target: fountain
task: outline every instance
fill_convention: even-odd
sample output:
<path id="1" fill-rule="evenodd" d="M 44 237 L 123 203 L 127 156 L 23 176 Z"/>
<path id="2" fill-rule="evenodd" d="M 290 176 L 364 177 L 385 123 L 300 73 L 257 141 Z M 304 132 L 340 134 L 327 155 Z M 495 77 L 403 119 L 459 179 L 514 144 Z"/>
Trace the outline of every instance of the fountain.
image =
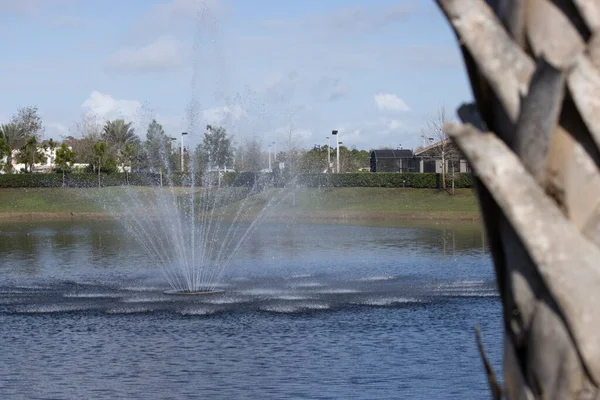
<path id="1" fill-rule="evenodd" d="M 142 186 L 124 186 L 110 190 L 111 201 L 104 200 L 104 208 L 113 213 L 131 237 L 135 238 L 153 263 L 160 265 L 165 278 L 171 288 L 163 293 L 171 295 L 203 295 L 224 292 L 219 286 L 222 276 L 247 238 L 264 218 L 270 208 L 282 200 L 290 191 L 274 187 L 272 174 L 245 173 L 243 184 L 239 181 L 223 184 L 221 172 L 208 167 L 211 163 L 203 163 L 191 156 L 188 173 L 182 173 L 169 166 L 167 154 L 171 154 L 169 147 L 160 150 L 161 158 L 158 174 L 146 174 Z"/>

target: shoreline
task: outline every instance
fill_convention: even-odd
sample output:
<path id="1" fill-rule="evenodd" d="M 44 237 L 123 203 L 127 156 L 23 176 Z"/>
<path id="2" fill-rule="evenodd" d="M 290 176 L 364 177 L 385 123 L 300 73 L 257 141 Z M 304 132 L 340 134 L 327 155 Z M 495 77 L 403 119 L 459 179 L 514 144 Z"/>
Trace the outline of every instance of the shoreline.
<path id="1" fill-rule="evenodd" d="M 387 221 L 391 222 L 414 221 L 462 222 L 481 222 L 481 215 L 468 212 L 437 211 L 429 212 L 411 212 L 399 213 L 379 211 L 353 211 L 349 210 L 331 211 L 316 211 L 301 212 L 295 210 L 287 213 L 274 213 L 264 217 L 264 222 L 274 222 L 278 223 L 293 222 L 317 223 L 321 222 L 332 223 L 366 222 L 371 221 Z M 0 212 L 0 223 L 32 221 L 48 222 L 57 221 L 83 221 L 116 220 L 116 216 L 109 212 Z"/>

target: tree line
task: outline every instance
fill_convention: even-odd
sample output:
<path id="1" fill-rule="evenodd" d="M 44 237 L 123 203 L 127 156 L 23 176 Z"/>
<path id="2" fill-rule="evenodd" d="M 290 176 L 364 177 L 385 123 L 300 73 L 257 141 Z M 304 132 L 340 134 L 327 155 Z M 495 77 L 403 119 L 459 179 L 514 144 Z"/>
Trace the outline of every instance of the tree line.
<path id="1" fill-rule="evenodd" d="M 63 174 L 71 172 L 75 164 L 84 165 L 83 172 L 96 173 L 111 173 L 120 170 L 125 172 L 132 171 L 156 173 L 167 173 L 176 171 L 201 173 L 207 170 L 234 169 L 238 171 L 260 172 L 268 167 L 268 154 L 264 151 L 262 141 L 256 137 L 243 139 L 239 144 L 223 127 L 207 125 L 200 144 L 191 150 L 186 147 L 182 151 L 175 138 L 167 135 L 162 125 L 155 120 L 150 121 L 143 140 L 135 130 L 132 123 L 121 119 L 109 120 L 101 124 L 92 114 L 85 114 L 73 127 L 71 133 L 59 143 L 53 139 L 43 140 L 44 128 L 37 107 L 29 106 L 19 109 L 8 123 L 0 125 L 0 168 L 6 173 L 32 173 L 36 164 L 46 163 L 50 156 L 54 171 Z M 283 166 L 287 175 L 302 171 L 308 173 L 329 171 L 327 151 L 331 153 L 331 161 L 335 161 L 335 149 L 317 146 L 309 150 L 301 149 L 291 143 L 280 151 L 271 153 L 271 170 L 278 170 Z M 349 149 L 340 145 L 340 172 L 354 172 L 362 168 L 368 168 L 370 152 L 365 150 Z M 21 171 L 14 171 L 13 158 L 16 162 L 23 165 Z"/>

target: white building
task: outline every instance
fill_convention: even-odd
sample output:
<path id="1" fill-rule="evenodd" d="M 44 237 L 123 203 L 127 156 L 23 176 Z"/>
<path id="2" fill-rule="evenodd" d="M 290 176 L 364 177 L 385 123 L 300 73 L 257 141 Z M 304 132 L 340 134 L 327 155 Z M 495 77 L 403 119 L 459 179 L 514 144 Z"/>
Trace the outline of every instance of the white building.
<path id="1" fill-rule="evenodd" d="M 38 147 L 38 150 L 42 152 L 46 157 L 46 161 L 43 163 L 35 163 L 33 166 L 33 173 L 48 173 L 52 172 L 55 167 L 56 153 L 59 147 L 52 149 L 48 148 Z M 22 173 L 25 169 L 25 164 L 17 162 L 17 158 L 20 150 L 12 150 L 12 161 L 13 173 Z M 76 169 L 88 167 L 88 164 L 75 163 L 71 166 Z M 8 157 L 4 157 L 1 161 L 6 164 Z M 5 173 L 4 171 L 0 171 L 0 173 Z M 71 146 L 68 148 L 72 150 Z"/>

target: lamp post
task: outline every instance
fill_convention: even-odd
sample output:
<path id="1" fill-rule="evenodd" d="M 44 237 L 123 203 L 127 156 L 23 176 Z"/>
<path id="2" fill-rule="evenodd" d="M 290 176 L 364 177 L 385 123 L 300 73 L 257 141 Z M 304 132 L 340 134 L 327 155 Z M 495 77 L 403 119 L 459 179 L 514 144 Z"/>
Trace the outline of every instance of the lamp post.
<path id="1" fill-rule="evenodd" d="M 328 139 L 328 156 L 327 161 L 328 159 L 327 168 L 328 173 L 331 167 L 330 154 L 331 139 L 330 136 L 329 136 L 325 138 Z"/>
<path id="2" fill-rule="evenodd" d="M 270 173 L 271 171 L 271 144 L 269 144 L 268 149 L 268 169 Z"/>
<path id="3" fill-rule="evenodd" d="M 344 142 L 340 141 L 338 143 L 338 150 L 339 148 L 343 143 Z M 338 165 L 339 165 L 339 149 L 338 151 Z M 339 174 L 340 167 L 338 166 L 338 172 Z"/>
<path id="4" fill-rule="evenodd" d="M 183 174 L 184 170 L 184 151 L 183 136 L 189 134 L 186 132 L 182 132 L 181 135 L 181 171 Z"/>
<path id="5" fill-rule="evenodd" d="M 338 132 L 337 130 L 333 130 L 332 133 L 332 135 L 336 136 L 336 170 L 338 174 L 340 172 L 339 157 L 339 143 L 340 145 Z"/>

